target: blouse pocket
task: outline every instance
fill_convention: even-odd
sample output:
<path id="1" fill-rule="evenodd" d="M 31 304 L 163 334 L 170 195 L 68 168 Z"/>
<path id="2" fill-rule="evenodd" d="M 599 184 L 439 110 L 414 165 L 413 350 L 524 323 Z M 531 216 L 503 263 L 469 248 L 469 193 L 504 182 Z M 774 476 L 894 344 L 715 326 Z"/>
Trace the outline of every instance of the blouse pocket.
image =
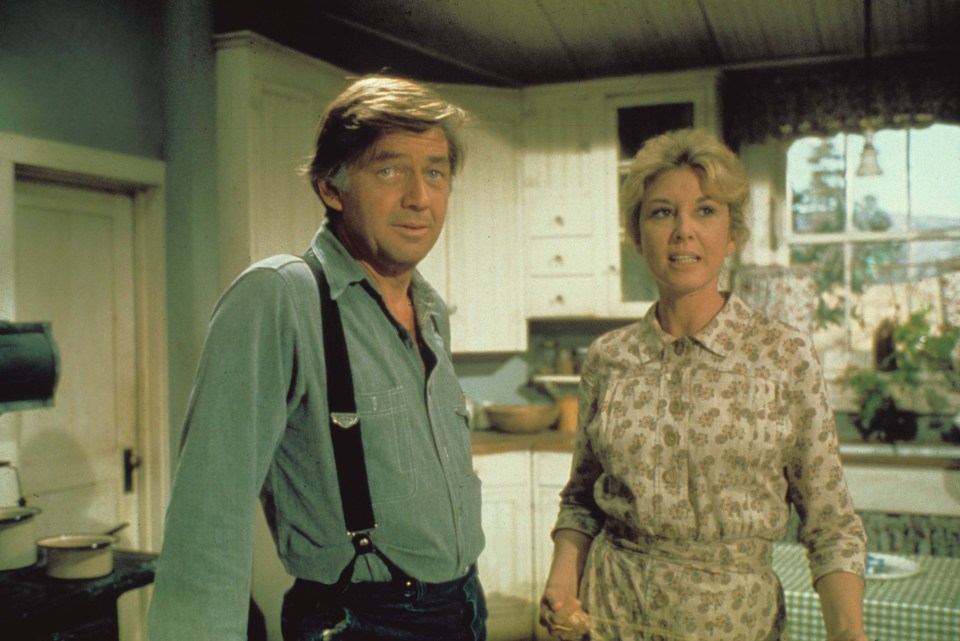
<path id="1" fill-rule="evenodd" d="M 357 410 L 361 420 L 364 452 L 373 503 L 399 500 L 413 495 L 416 490 L 416 477 L 407 414 L 404 406 L 402 387 L 398 387 L 376 392 L 356 393 Z"/>

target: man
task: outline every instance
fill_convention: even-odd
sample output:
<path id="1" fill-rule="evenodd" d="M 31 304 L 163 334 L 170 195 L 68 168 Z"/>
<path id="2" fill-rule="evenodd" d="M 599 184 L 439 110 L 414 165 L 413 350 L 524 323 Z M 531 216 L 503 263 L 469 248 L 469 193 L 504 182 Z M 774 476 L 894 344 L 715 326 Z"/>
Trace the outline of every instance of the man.
<path id="1" fill-rule="evenodd" d="M 189 408 L 181 454 L 170 503 L 149 622 L 152 641 L 245 640 L 256 496 L 258 492 L 282 562 L 297 581 L 285 597 L 282 616 L 284 640 L 437 639 L 475 641 L 485 638 L 486 608 L 474 566 L 482 547 L 479 481 L 473 473 L 464 399 L 450 359 L 448 314 L 443 301 L 415 269 L 437 240 L 444 222 L 452 179 L 463 161 L 457 130 L 466 115 L 419 84 L 374 75 L 358 80 L 330 104 L 321 119 L 309 173 L 313 187 L 327 208 L 327 218 L 309 247 L 319 260 L 343 321 L 376 528 L 369 536 L 378 553 L 360 555 L 346 529 L 333 454 L 318 287 L 311 268 L 299 257 L 284 255 L 261 260 L 246 270 L 221 297 L 211 320 Z"/>

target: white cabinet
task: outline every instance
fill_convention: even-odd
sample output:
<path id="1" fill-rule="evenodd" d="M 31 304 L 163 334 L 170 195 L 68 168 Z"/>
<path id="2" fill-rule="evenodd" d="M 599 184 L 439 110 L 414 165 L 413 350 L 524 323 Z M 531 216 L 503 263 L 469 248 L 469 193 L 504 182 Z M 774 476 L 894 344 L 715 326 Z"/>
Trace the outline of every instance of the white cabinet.
<path id="1" fill-rule="evenodd" d="M 527 641 L 534 638 L 547 638 L 537 622 L 539 600 L 546 578 L 552 553 L 552 542 L 549 535 L 557 516 L 559 493 L 567 479 L 572 454 L 532 452 L 523 451 L 476 456 L 474 464 L 483 483 L 483 526 L 486 537 L 486 547 L 477 564 L 489 606 L 488 637 L 491 641 Z"/>
<path id="2" fill-rule="evenodd" d="M 277 253 L 303 253 L 322 220 L 325 208 L 298 169 L 311 157 L 317 119 L 327 104 L 348 85 L 347 72 L 274 43 L 256 34 L 241 32 L 216 38 L 217 157 L 218 161 L 220 281 L 224 287 L 253 261 Z M 520 91 L 448 85 L 439 91 L 475 115 L 463 132 L 467 150 L 465 171 L 454 180 L 445 232 L 421 269 L 451 307 L 452 348 L 456 353 L 525 351 L 527 338 L 523 310 L 521 234 L 518 199 Z"/>
<path id="3" fill-rule="evenodd" d="M 439 88 L 440 93 L 469 111 L 472 117 L 462 131 L 466 153 L 464 170 L 454 180 L 444 233 L 431 254 L 421 265 L 421 271 L 442 294 L 449 307 L 453 352 L 461 353 L 526 351 L 527 335 L 523 309 L 521 223 L 519 212 L 517 176 L 520 159 L 519 134 L 521 100 L 518 91 L 448 85 Z"/>
<path id="4" fill-rule="evenodd" d="M 538 600 L 546 581 L 552 559 L 553 543 L 550 534 L 558 515 L 560 492 L 568 480 L 573 454 L 554 452 L 540 452 L 533 455 L 533 467 L 532 472 L 534 499 L 533 534 L 534 582 L 537 587 Z M 544 628 L 537 624 L 535 618 L 534 627 L 536 639 L 541 640 L 551 639 Z"/>
<path id="5" fill-rule="evenodd" d="M 531 475 L 530 452 L 524 451 L 475 457 L 474 464 L 482 481 L 482 523 L 487 543 L 478 563 L 478 569 L 488 603 L 489 614 L 488 637 L 491 641 L 511 641 L 530 638 L 534 595 L 532 546 Z"/>
<path id="6" fill-rule="evenodd" d="M 690 72 L 546 86 L 525 89 L 524 151 L 521 199 L 525 220 L 524 232 L 527 258 L 525 273 L 526 317 L 639 317 L 658 296 L 641 258 L 625 236 L 618 195 L 623 173 L 638 144 L 653 134 L 689 125 L 716 131 L 716 75 L 712 72 Z"/>
<path id="7" fill-rule="evenodd" d="M 610 208 L 608 190 L 603 188 L 605 165 L 604 149 L 607 127 L 602 117 L 602 103 L 598 94 L 564 86 L 525 90 L 524 151 L 521 200 L 523 206 L 526 263 L 526 317 L 575 316 L 598 315 L 602 279 L 597 267 L 604 262 L 599 243 L 605 232 L 597 229 L 597 225 L 604 222 L 602 212 Z"/>
<path id="8" fill-rule="evenodd" d="M 254 34 L 240 33 L 218 37 L 216 60 L 217 157 L 218 169 L 220 280 L 224 287 L 252 262 L 276 253 L 303 254 L 323 218 L 324 208 L 305 178 L 299 175 L 298 168 L 310 157 L 317 118 L 326 104 L 346 86 L 345 73 L 336 68 L 275 44 Z"/>

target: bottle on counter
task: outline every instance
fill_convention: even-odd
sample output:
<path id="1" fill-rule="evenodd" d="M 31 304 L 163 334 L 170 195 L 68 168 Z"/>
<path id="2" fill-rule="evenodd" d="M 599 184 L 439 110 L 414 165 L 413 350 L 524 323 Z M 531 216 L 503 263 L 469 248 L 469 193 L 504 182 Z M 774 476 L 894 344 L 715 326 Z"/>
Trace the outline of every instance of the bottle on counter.
<path id="1" fill-rule="evenodd" d="M 574 375 L 576 370 L 574 350 L 567 348 L 557 349 L 555 370 L 557 375 Z"/>

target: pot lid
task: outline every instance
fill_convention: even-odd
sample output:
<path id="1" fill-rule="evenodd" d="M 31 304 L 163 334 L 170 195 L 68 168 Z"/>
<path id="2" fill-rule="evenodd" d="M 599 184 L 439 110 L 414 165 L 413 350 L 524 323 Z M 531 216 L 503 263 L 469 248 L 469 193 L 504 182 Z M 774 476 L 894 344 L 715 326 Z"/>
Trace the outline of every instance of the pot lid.
<path id="1" fill-rule="evenodd" d="M 41 512 L 40 508 L 28 507 L 0 507 L 0 524 L 6 524 L 25 520 L 30 518 Z"/>
<path id="2" fill-rule="evenodd" d="M 98 534 L 65 534 L 41 539 L 37 542 L 38 547 L 72 550 L 94 550 L 107 547 L 115 543 L 119 542 L 120 538 L 114 535 Z"/>

